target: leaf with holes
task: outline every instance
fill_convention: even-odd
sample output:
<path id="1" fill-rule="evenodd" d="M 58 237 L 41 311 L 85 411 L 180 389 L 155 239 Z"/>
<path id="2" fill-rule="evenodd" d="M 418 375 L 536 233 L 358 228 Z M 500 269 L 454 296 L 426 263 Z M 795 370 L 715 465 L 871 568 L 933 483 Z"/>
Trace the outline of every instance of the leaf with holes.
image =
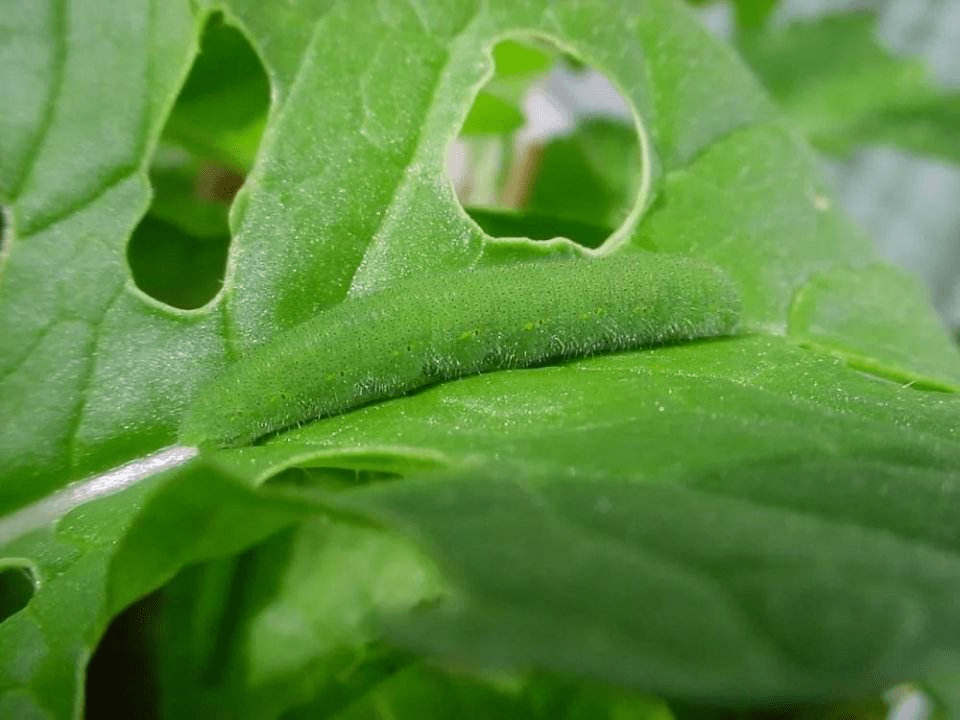
<path id="1" fill-rule="evenodd" d="M 680 0 L 617 4 L 574 0 L 194 1 L 0 1 L 0 200 L 4 217 L 0 277 L 0 682 L 0 716 L 69 718 L 131 703 L 126 715 L 282 717 L 378 713 L 414 717 L 424 707 L 466 707 L 479 716 L 558 717 L 671 714 L 650 692 L 708 707 L 783 702 L 842 702 L 936 670 L 935 660 L 957 653 L 955 508 L 960 360 L 909 280 L 878 266 L 868 240 L 832 206 L 811 153 L 732 50 L 711 36 Z M 743 299 L 740 335 L 513 370 L 501 368 L 496 337 L 481 354 L 488 372 L 324 418 L 252 446 L 212 452 L 174 446 L 186 407 L 231 364 L 319 313 L 403 281 L 423 288 L 452 274 L 509 263 L 606 262 L 640 251 L 676 254 L 721 268 Z M 474 159 L 504 203 L 466 212 L 447 173 L 447 155 L 480 96 L 520 108 L 518 84 L 530 80 L 567 140 L 540 140 L 544 151 L 516 151 L 524 139 L 496 138 L 500 156 Z M 575 99 L 601 75 L 620 95 L 626 125 L 580 122 Z M 444 333 L 449 313 L 397 308 L 407 328 Z M 470 295 L 472 313 L 496 315 L 506 289 L 491 284 Z M 471 117 L 503 130 L 517 122 L 482 106 Z M 567 105 L 542 93 L 561 75 L 571 84 Z M 581 283 L 548 288 L 567 309 Z M 122 687 L 153 688 L 123 699 Z M 542 79 L 544 57 L 559 63 Z"/>

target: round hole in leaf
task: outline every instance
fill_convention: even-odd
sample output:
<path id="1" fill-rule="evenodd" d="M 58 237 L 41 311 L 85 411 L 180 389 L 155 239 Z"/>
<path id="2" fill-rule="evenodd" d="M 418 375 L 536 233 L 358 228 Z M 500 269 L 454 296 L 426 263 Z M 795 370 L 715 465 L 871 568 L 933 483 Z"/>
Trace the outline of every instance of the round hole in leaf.
<path id="1" fill-rule="evenodd" d="M 0 569 L 0 623 L 26 607 L 34 595 L 36 587 L 36 580 L 32 571 L 28 566 L 16 565 Z"/>
<path id="2" fill-rule="evenodd" d="M 137 228 L 128 246 L 128 260 L 137 286 L 148 295 L 171 306 L 186 309 L 201 307 L 212 299 L 221 288 L 230 236 L 224 235 L 207 238 L 196 238 L 173 224 L 147 215 Z"/>
<path id="3" fill-rule="evenodd" d="M 212 300 L 222 286 L 230 240 L 228 216 L 231 205 L 255 159 L 269 108 L 269 81 L 260 60 L 241 31 L 225 23 L 221 15 L 214 14 L 204 30 L 200 51 L 170 114 L 150 168 L 153 198 L 150 208 L 134 232 L 128 245 L 128 260 L 135 284 L 145 293 L 165 304 L 186 309 L 199 307 Z"/>
<path id="4" fill-rule="evenodd" d="M 641 151 L 633 114 L 628 103 L 603 74 L 569 57 L 546 42 L 533 38 L 510 38 L 493 47 L 494 74 L 479 92 L 448 155 L 447 170 L 463 208 L 492 237 L 528 237 L 539 241 L 565 236 L 591 249 L 600 246 L 626 221 L 637 201 L 642 181 Z"/>

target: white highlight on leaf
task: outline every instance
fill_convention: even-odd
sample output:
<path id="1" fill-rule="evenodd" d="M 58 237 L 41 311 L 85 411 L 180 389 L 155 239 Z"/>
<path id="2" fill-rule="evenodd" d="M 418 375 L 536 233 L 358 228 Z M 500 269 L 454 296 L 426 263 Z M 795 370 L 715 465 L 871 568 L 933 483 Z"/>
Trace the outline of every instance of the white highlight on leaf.
<path id="1" fill-rule="evenodd" d="M 890 705 L 886 720 L 929 720 L 932 713 L 931 704 L 925 695 L 912 686 L 901 686 L 892 690 L 886 699 Z"/>
<path id="2" fill-rule="evenodd" d="M 71 484 L 62 490 L 18 510 L 0 519 L 0 547 L 5 544 L 31 531 L 55 522 L 72 510 L 90 501 L 112 495 L 148 477 L 183 464 L 199 454 L 196 447 L 172 446 L 111 470 Z"/>

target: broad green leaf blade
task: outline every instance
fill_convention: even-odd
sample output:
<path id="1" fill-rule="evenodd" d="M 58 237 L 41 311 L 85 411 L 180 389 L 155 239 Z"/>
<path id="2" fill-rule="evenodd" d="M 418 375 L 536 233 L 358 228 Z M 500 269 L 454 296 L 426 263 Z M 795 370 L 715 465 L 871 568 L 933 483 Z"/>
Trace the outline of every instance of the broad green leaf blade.
<path id="1" fill-rule="evenodd" d="M 395 635 L 405 646 L 486 671 L 553 670 L 695 700 L 741 704 L 762 701 L 830 701 L 872 692 L 931 671 L 940 653 L 960 653 L 955 596 L 960 587 L 957 483 L 960 443 L 956 397 L 921 393 L 860 374 L 783 342 L 756 338 L 588 360 L 559 368 L 480 376 L 325 421 L 278 440 L 272 447 L 308 465 L 310 447 L 319 450 L 318 467 L 338 467 L 336 447 L 394 448 L 393 467 L 416 448 L 443 452 L 452 472 L 371 485 L 341 494 L 275 481 L 278 487 L 374 517 L 421 543 L 441 564 L 456 590 L 450 601 L 420 615 L 397 620 Z"/>
<path id="2" fill-rule="evenodd" d="M 837 466 L 833 457 L 818 462 L 731 468 L 727 474 L 676 484 L 640 484 L 583 477 L 578 483 L 554 476 L 540 480 L 480 471 L 462 477 L 396 484 L 369 494 L 369 508 L 422 540 L 461 582 L 461 594 L 450 603 L 398 622 L 393 636 L 408 647 L 483 669 L 538 668 L 584 676 L 701 702 L 732 704 L 836 700 L 880 690 L 934 666 L 941 650 L 959 650 L 950 639 L 959 631 L 954 600 L 960 585 L 960 564 L 956 552 L 858 523 L 843 512 L 837 519 L 812 515 L 802 506 L 729 496 L 724 484 L 746 475 L 758 485 L 787 486 Z M 851 465 L 843 477 L 859 483 L 893 482 L 902 474 Z M 950 475 L 931 473 L 928 483 L 944 483 Z"/>
<path id="3" fill-rule="evenodd" d="M 526 475 L 581 467 L 616 488 L 627 473 L 669 489 L 686 466 L 702 474 L 720 463 L 740 464 L 790 448 L 798 458 L 828 455 L 830 464 L 809 463 L 782 483 L 730 484 L 725 488 L 733 504 L 798 507 L 827 525 L 854 520 L 873 532 L 917 539 L 943 553 L 956 546 L 954 506 L 942 500 L 953 485 L 942 469 L 955 467 L 958 455 L 954 400 L 910 391 L 863 377 L 786 345 L 758 339 L 642 354 L 605 358 L 570 366 L 583 385 L 577 392 L 564 368 L 497 374 L 468 380 L 330 420 L 320 437 L 330 449 L 306 444 L 310 432 L 303 430 L 300 444 L 288 438 L 271 446 L 224 453 L 214 466 L 203 465 L 178 474 L 150 494 L 149 502 L 134 501 L 139 516 L 132 522 L 114 514 L 100 520 L 123 535 L 119 545 L 109 534 L 110 574 L 84 573 L 76 589 L 105 593 L 110 602 L 93 619 L 81 606 L 53 618 L 74 623 L 85 635 L 88 649 L 113 612 L 189 563 L 230 553 L 308 512 L 315 494 L 302 487 L 293 496 L 288 481 L 270 484 L 290 500 L 252 494 L 249 485 L 292 464 L 414 472 L 427 465 L 508 461 Z M 69 564 L 71 553 L 26 539 L 6 549 L 5 554 Z M 76 535 L 91 538 L 86 554 L 96 553 L 101 533 L 89 506 L 73 514 L 93 519 Z M 528 409 L 538 393 L 545 412 L 504 414 L 505 398 L 521 399 Z M 719 396 L 730 406 L 721 425 L 703 413 Z M 562 377 L 519 393 L 517 379 L 553 375 Z M 18 647 L 25 643 L 24 631 L 8 621 L 0 634 Z M 494 526 L 481 522 L 478 531 L 496 533 L 490 547 L 514 548 Z M 308 592 L 298 581 L 309 576 L 300 570 L 290 575 L 289 593 Z M 302 697 L 303 689 L 284 692 L 281 684 L 271 703 Z M 885 473 L 880 480 L 860 482 L 856 473 L 865 468 Z M 66 649 L 56 656 L 64 668 L 83 661 Z M 754 533 L 781 533 L 780 522 L 753 525 Z M 589 486 L 573 474 L 561 481 L 587 493 Z M 829 565 L 830 552 L 810 545 L 806 551 Z M 58 603 L 58 586 L 42 588 L 46 602 Z M 611 394 L 631 412 L 611 415 Z M 326 490 L 320 497 L 321 509 L 339 502 Z M 11 698 L 22 696 L 23 678 L 10 685 Z M 845 603 L 833 596 L 826 605 L 842 612 Z M 503 445 L 503 422 L 511 426 L 511 443 Z M 740 454 L 716 454 L 717 447 L 738 448 Z M 775 455 L 764 468 L 775 472 L 781 462 Z M 491 383 L 492 392 L 486 401 L 477 389 Z M 777 585 L 758 585 L 757 593 L 776 592 Z M 438 422 L 447 429 L 447 438 L 437 436 Z M 408 421 L 416 416 L 423 420 L 419 430 Z M 874 494 L 875 481 L 886 490 L 883 496 Z M 366 414 L 367 419 L 352 429 L 350 424 Z M 639 466 L 635 456 L 639 449 L 645 459 Z M 439 502 L 448 492 L 438 489 Z M 255 653 L 252 662 L 265 662 Z"/>
<path id="4" fill-rule="evenodd" d="M 194 43 L 193 18 L 185 2 L 164 3 L 155 13 L 148 12 L 148 4 L 139 0 L 124 5 L 124 12 L 104 13 L 95 0 L 87 0 L 64 6 L 50 0 L 32 3 L 28 13 L 14 6 L 6 16 L 39 25 L 33 32 L 16 29 L 8 35 L 13 41 L 40 31 L 44 37 L 38 48 L 51 47 L 50 58 L 36 68 L 37 75 L 24 74 L 33 68 L 15 65 L 3 74 L 12 94 L 18 85 L 33 83 L 52 88 L 46 93 L 39 137 L 14 136 L 18 142 L 11 145 L 14 157 L 25 154 L 30 158 L 7 199 L 13 201 L 17 234 L 22 238 L 67 220 L 73 215 L 104 200 L 127 184 L 131 184 L 144 152 L 152 140 L 172 86 L 180 80 L 186 54 Z M 108 115 L 110 123 L 101 122 Z"/>
<path id="5" fill-rule="evenodd" d="M 768 125 L 736 132 L 709 146 L 686 167 L 666 177 L 658 202 L 639 230 L 645 244 L 668 252 L 692 252 L 731 270 L 740 282 L 744 297 L 744 311 L 748 323 L 766 331 L 783 332 L 787 310 L 794 293 L 808 275 L 836 264 L 855 265 L 872 254 L 871 241 L 833 207 L 810 152 L 798 149 L 793 132 L 777 125 Z"/>
<path id="6" fill-rule="evenodd" d="M 37 579 L 36 593 L 27 606 L 0 623 L 0 717 L 76 718 L 82 705 L 83 670 L 109 620 L 127 604 L 164 583 L 185 565 L 235 553 L 306 517 L 308 512 L 285 501 L 264 499 L 239 477 L 199 460 L 172 471 L 146 479 L 117 494 L 79 505 L 54 524 L 39 516 L 37 529 L 9 536 L 14 517 L 0 519 L 0 558 L 27 558 Z M 90 493 L 103 492 L 91 486 Z"/>
<path id="7" fill-rule="evenodd" d="M 81 673 L 112 613 L 105 596 L 105 581 L 114 545 L 127 529 L 133 516 L 129 509 L 138 505 L 154 486 L 156 482 L 145 482 L 120 495 L 89 505 L 63 520 L 58 529 L 43 528 L 0 546 L 2 556 L 30 558 L 39 587 L 27 607 L 0 623 L 0 717 L 76 718 L 82 698 Z"/>
<path id="8" fill-rule="evenodd" d="M 412 662 L 410 656 L 379 644 L 379 625 L 385 615 L 398 613 L 436 597 L 443 587 L 433 567 L 408 546 L 379 531 L 321 518 L 308 520 L 229 562 L 218 562 L 189 571 L 163 591 L 174 601 L 165 605 L 164 671 L 165 713 L 170 717 L 203 717 L 214 711 L 236 718 L 268 718 L 309 702 L 326 717 Z"/>
<path id="9" fill-rule="evenodd" d="M 874 35 L 874 16 L 865 13 L 824 16 L 813 21 L 792 23 L 786 27 L 742 34 L 738 39 L 738 47 L 770 92 L 783 106 L 791 119 L 817 147 L 828 152 L 844 154 L 858 146 L 883 143 L 960 162 L 960 145 L 956 131 L 960 117 L 960 94 L 938 89 L 920 61 L 897 57 L 880 45 Z"/>
<path id="10" fill-rule="evenodd" d="M 802 148 L 785 134 L 773 147 L 757 140 L 780 133 L 771 106 L 731 51 L 706 34 L 681 4 L 669 2 L 632 7 L 534 3 L 529 6 L 428 3 L 418 8 L 353 4 L 300 6 L 274 18 L 239 2 L 226 14 L 246 28 L 278 95 L 261 157 L 232 216 L 238 231 L 221 300 L 190 316 L 155 305 L 130 286 L 123 247 L 146 205 L 145 166 L 205 21 L 174 2 L 154 16 L 130 5 L 131 28 L 111 35 L 95 10 L 76 5 L 59 41 L 84 63 L 66 63 L 50 124 L 20 191 L 10 207 L 0 301 L 10 311 L 0 316 L 0 403 L 15 428 L 0 439 L 0 458 L 7 469 L 0 506 L 9 508 L 83 474 L 169 442 L 176 419 L 196 384 L 223 366 L 226 358 L 349 294 L 367 291 L 406 273 L 436 271 L 495 259 L 572 251 L 569 244 L 492 243 L 464 216 L 443 176 L 443 155 L 487 69 L 489 46 L 504 34 L 522 29 L 555 38 L 612 78 L 639 112 L 645 143 L 645 193 L 613 243 L 644 240 L 681 253 L 712 255 L 742 280 L 752 323 L 781 329 L 788 299 L 812 268 L 871 259 L 865 245 L 835 220 L 831 232 L 796 237 L 791 229 L 819 224 L 801 178 L 810 177 Z M 705 222 L 696 202 L 681 223 L 654 223 L 665 211 L 658 211 L 632 240 L 641 207 L 653 200 L 650 172 L 666 172 L 656 208 L 682 206 L 672 183 L 720 145 L 741 160 L 723 167 L 725 173 L 757 166 L 772 150 L 778 162 L 770 193 L 757 191 L 741 216 L 726 210 L 751 192 L 751 176 L 715 180 L 731 194 Z M 756 217 L 779 220 L 743 230 L 724 225 L 730 217 L 753 223 Z M 101 83 L 113 67 L 123 69 L 103 99 Z M 340 41 L 359 27 L 370 29 L 345 49 Z M 73 151 L 82 136 L 91 158 Z"/>
<path id="11" fill-rule="evenodd" d="M 4 0 L 0 5 L 0 15 L 3 19 L 0 28 L 0 85 L 4 92 L 4 111 L 0 116 L 0 202 L 7 203 L 24 181 L 46 128 L 52 120 L 53 101 L 57 88 L 57 79 L 62 71 L 63 42 L 60 34 L 64 18 L 55 2 L 37 2 L 25 5 L 17 0 Z"/>
<path id="12" fill-rule="evenodd" d="M 244 28 L 265 66 L 274 100 L 255 168 L 231 215 L 235 235 L 224 294 L 202 311 L 185 313 L 158 304 L 133 289 L 125 259 L 128 239 L 150 205 L 147 167 L 193 57 L 206 16 L 189 2 L 131 3 L 107 14 L 92 0 L 79 0 L 58 16 L 52 1 L 2 14 L 17 30 L 1 37 L 0 95 L 23 102 L 0 123 L 0 183 L 7 225 L 0 271 L 0 481 L 0 514 L 84 474 L 167 444 L 193 389 L 240 352 L 323 307 L 410 274 L 575 250 L 570 243 L 493 242 L 463 215 L 443 174 L 443 157 L 489 68 L 489 48 L 506 33 L 523 31 L 552 38 L 610 77 L 638 112 L 642 154 L 641 198 L 613 242 L 651 246 L 717 260 L 743 283 L 750 328 L 783 334 L 792 299 L 814 273 L 874 262 L 867 243 L 825 205 L 809 156 L 731 50 L 707 35 L 680 3 L 529 2 L 299 3 L 226 2 L 225 14 Z M 6 707 L 74 716 L 84 663 L 108 619 L 121 608 L 193 563 L 234 553 L 333 504 L 329 487 L 295 493 L 280 481 L 257 493 L 252 482 L 297 463 L 384 476 L 415 473 L 430 465 L 483 467 L 510 460 L 510 470 L 531 476 L 660 481 L 669 491 L 687 491 L 678 478 L 715 469 L 719 457 L 739 468 L 767 459 L 772 474 L 782 457 L 836 459 L 837 478 L 816 462 L 772 487 L 803 489 L 788 508 L 822 497 L 804 528 L 852 524 L 857 538 L 884 536 L 876 547 L 840 546 L 878 576 L 893 577 L 890 614 L 850 618 L 860 596 L 846 584 L 827 592 L 853 561 L 842 555 L 799 604 L 760 582 L 748 598 L 768 600 L 766 622 L 794 647 L 784 617 L 821 606 L 840 637 L 857 640 L 867 619 L 895 627 L 898 604 L 913 591 L 921 617 L 940 618 L 930 565 L 898 566 L 907 546 L 924 562 L 941 552 L 940 573 L 953 568 L 952 468 L 957 467 L 956 400 L 892 387 L 775 339 L 759 337 L 475 378 L 315 424 L 273 446 L 212 458 L 114 502 L 79 509 L 60 524 L 11 541 L 2 556 L 35 562 L 46 582 L 28 606 L 0 626 L 0 687 Z M 878 675 L 917 666 L 924 650 L 949 640 L 919 624 L 916 633 L 875 661 Z M 910 357 L 877 358 L 926 375 L 942 348 L 927 342 Z M 756 554 L 763 534 L 782 530 L 781 513 L 739 537 Z M 862 468 L 874 469 L 896 499 L 879 504 Z M 836 516 L 840 491 L 847 491 L 865 517 Z M 768 690 L 790 679 L 779 664 L 756 679 Z M 856 685 L 826 687 L 804 674 L 803 692 L 844 692 Z M 728 500 L 736 508 L 763 497 L 764 483 Z M 815 650 L 837 667 L 845 651 L 826 641 Z M 895 329 L 915 324 L 917 317 L 890 309 Z M 749 699 L 749 682 L 730 690 L 718 682 L 713 690 Z M 489 550 L 507 552 L 510 546 L 486 528 Z M 862 291 L 857 286 L 833 301 L 856 304 Z M 668 539 L 682 541 L 695 510 Z M 811 543 L 803 561 L 830 556 Z M 390 510 L 371 495 L 365 512 Z M 528 527 L 542 519 L 534 507 L 522 522 Z M 282 690 L 270 702 L 302 697 Z M 556 597 L 529 596 L 541 608 Z"/>
<path id="13" fill-rule="evenodd" d="M 960 458 L 960 427 L 955 423 L 960 401 L 951 394 L 921 392 L 845 368 L 843 363 L 799 348 L 784 339 L 755 336 L 593 358 L 553 367 L 499 372 L 465 379 L 319 421 L 283 435 L 268 445 L 225 454 L 228 459 L 262 478 L 294 464 L 325 468 L 360 468 L 398 474 L 421 474 L 424 469 L 505 463 L 539 473 L 582 474 L 620 480 L 645 480 L 708 471 L 720 465 L 733 467 L 807 455 L 873 463 L 889 460 L 906 472 L 913 466 L 949 471 Z M 928 497 L 929 506 L 949 514 L 929 521 L 928 533 L 948 533 L 950 507 L 936 491 Z M 888 503 L 883 522 L 895 523 L 907 496 Z M 818 494 L 811 486 L 811 503 Z"/>
<path id="14" fill-rule="evenodd" d="M 166 112 L 195 46 L 196 21 L 185 2 L 160 3 L 152 12 L 143 2 L 125 3 L 121 11 L 106 13 L 92 0 L 67 4 L 34 2 L 27 13 L 16 7 L 3 15 L 11 22 L 49 16 L 44 39 L 55 50 L 37 77 L 25 76 L 30 64 L 3 69 L 1 94 L 10 99 L 19 85 L 47 87 L 40 135 L 6 134 L 2 142 L 11 146 L 10 158 L 30 158 L 3 178 L 2 184 L 9 189 L 4 251 L 0 263 L 0 414 L 6 419 L 0 437 L 0 514 L 73 479 L 169 441 L 170 429 L 193 385 L 181 359 L 221 353 L 213 331 L 220 325 L 216 317 L 187 317 L 158 309 L 130 286 L 124 246 L 149 201 L 144 162 L 156 140 Z M 21 38 L 18 31 L 4 37 Z"/>
<path id="15" fill-rule="evenodd" d="M 798 294 L 791 308 L 790 334 L 801 342 L 827 352 L 835 352 L 838 346 L 843 348 L 839 354 L 857 367 L 903 382 L 918 383 L 944 390 L 960 391 L 960 348 L 945 334 L 943 325 L 930 307 L 929 300 L 917 281 L 903 272 L 887 266 L 876 265 L 856 269 L 838 268 L 813 278 Z M 941 347 L 927 359 L 912 352 L 914 347 Z M 852 294 L 857 294 L 857 303 L 848 301 Z M 891 292 L 894 288 L 897 300 L 891 303 Z M 896 319 L 895 313 L 902 313 L 902 319 Z M 913 319 L 910 323 L 902 321 L 908 317 Z"/>
<path id="16" fill-rule="evenodd" d="M 799 331 L 803 340 L 803 324 L 784 326 L 795 296 L 807 293 L 805 285 L 821 273 L 868 266 L 871 241 L 835 208 L 811 157 L 803 152 L 793 155 L 786 149 L 794 144 L 791 132 L 770 127 L 731 135 L 701 154 L 686 170 L 667 177 L 658 204 L 638 232 L 648 246 L 672 252 L 695 252 L 730 270 L 741 281 L 747 322 L 757 329 L 774 333 Z M 820 331 L 835 339 L 830 350 L 864 368 L 898 368 L 899 376 L 942 387 L 945 377 L 958 378 L 960 359 L 942 331 L 931 329 L 917 336 L 916 326 L 931 328 L 931 313 L 894 271 L 873 274 L 865 270 L 862 283 L 847 283 L 844 291 L 822 297 L 819 311 Z M 865 339 L 892 332 L 899 337 L 913 337 L 918 341 L 905 349 L 877 343 L 865 343 Z M 877 304 L 869 299 L 884 295 L 897 301 Z M 708 207 L 719 209 L 706 220 L 701 210 Z M 723 179 L 734 175 L 739 179 L 734 186 Z M 830 260 L 822 254 L 827 247 L 834 248 Z M 783 259 L 788 254 L 791 270 L 787 271 Z M 862 304 L 872 310 L 856 314 Z"/>
<path id="17" fill-rule="evenodd" d="M 486 48 L 504 31 L 540 29 L 608 75 L 639 113 L 644 162 L 640 202 L 612 242 L 643 242 L 661 249 L 709 256 L 737 275 L 744 285 L 749 323 L 782 332 L 791 298 L 810 273 L 833 265 L 871 262 L 870 242 L 829 209 L 812 157 L 775 118 L 774 110 L 732 53 L 712 39 L 678 3 L 659 3 L 621 10 L 579 5 L 478 8 L 460 2 L 453 11 L 441 2 L 419 7 L 420 15 L 399 5 L 388 12 L 367 13 L 362 4 L 331 8 L 319 21 L 313 43 L 265 150 L 243 205 L 232 280 L 223 297 L 239 347 L 249 346 L 347 296 L 375 289 L 410 271 L 429 272 L 502 257 L 504 245 L 488 242 L 462 214 L 443 176 L 443 156 L 486 70 Z M 372 30 L 345 53 L 336 39 L 361 22 Z M 291 188 L 314 203 L 310 210 L 293 211 Z M 513 256 L 545 250 L 511 242 Z M 355 75 L 364 77 L 357 86 L 344 86 L 333 78 Z M 915 348 L 918 355 L 937 356 L 939 347 Z M 347 187 L 370 188 L 359 195 L 344 194 Z M 385 143 L 384 128 L 402 141 Z M 642 208 L 650 209 L 650 218 L 639 224 Z M 401 50 L 406 42 L 416 43 L 416 51 Z M 650 185 L 658 170 L 664 182 Z M 697 57 L 696 72 L 685 61 Z M 562 242 L 549 248 L 570 251 Z"/>

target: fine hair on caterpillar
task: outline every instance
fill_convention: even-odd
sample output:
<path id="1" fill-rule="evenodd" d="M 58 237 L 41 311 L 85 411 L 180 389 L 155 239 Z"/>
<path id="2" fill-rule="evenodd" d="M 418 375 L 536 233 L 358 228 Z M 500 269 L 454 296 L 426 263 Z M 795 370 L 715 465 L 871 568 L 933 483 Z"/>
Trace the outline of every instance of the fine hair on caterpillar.
<path id="1" fill-rule="evenodd" d="M 700 261 L 652 253 L 623 253 L 603 258 L 519 263 L 403 280 L 379 292 L 347 300 L 286 331 L 258 347 L 200 390 L 186 415 L 180 434 L 184 444 L 231 446 L 249 443 L 272 433 L 368 403 L 401 395 L 432 384 L 474 374 L 733 333 L 739 320 L 740 300 L 736 286 L 721 269 Z"/>

